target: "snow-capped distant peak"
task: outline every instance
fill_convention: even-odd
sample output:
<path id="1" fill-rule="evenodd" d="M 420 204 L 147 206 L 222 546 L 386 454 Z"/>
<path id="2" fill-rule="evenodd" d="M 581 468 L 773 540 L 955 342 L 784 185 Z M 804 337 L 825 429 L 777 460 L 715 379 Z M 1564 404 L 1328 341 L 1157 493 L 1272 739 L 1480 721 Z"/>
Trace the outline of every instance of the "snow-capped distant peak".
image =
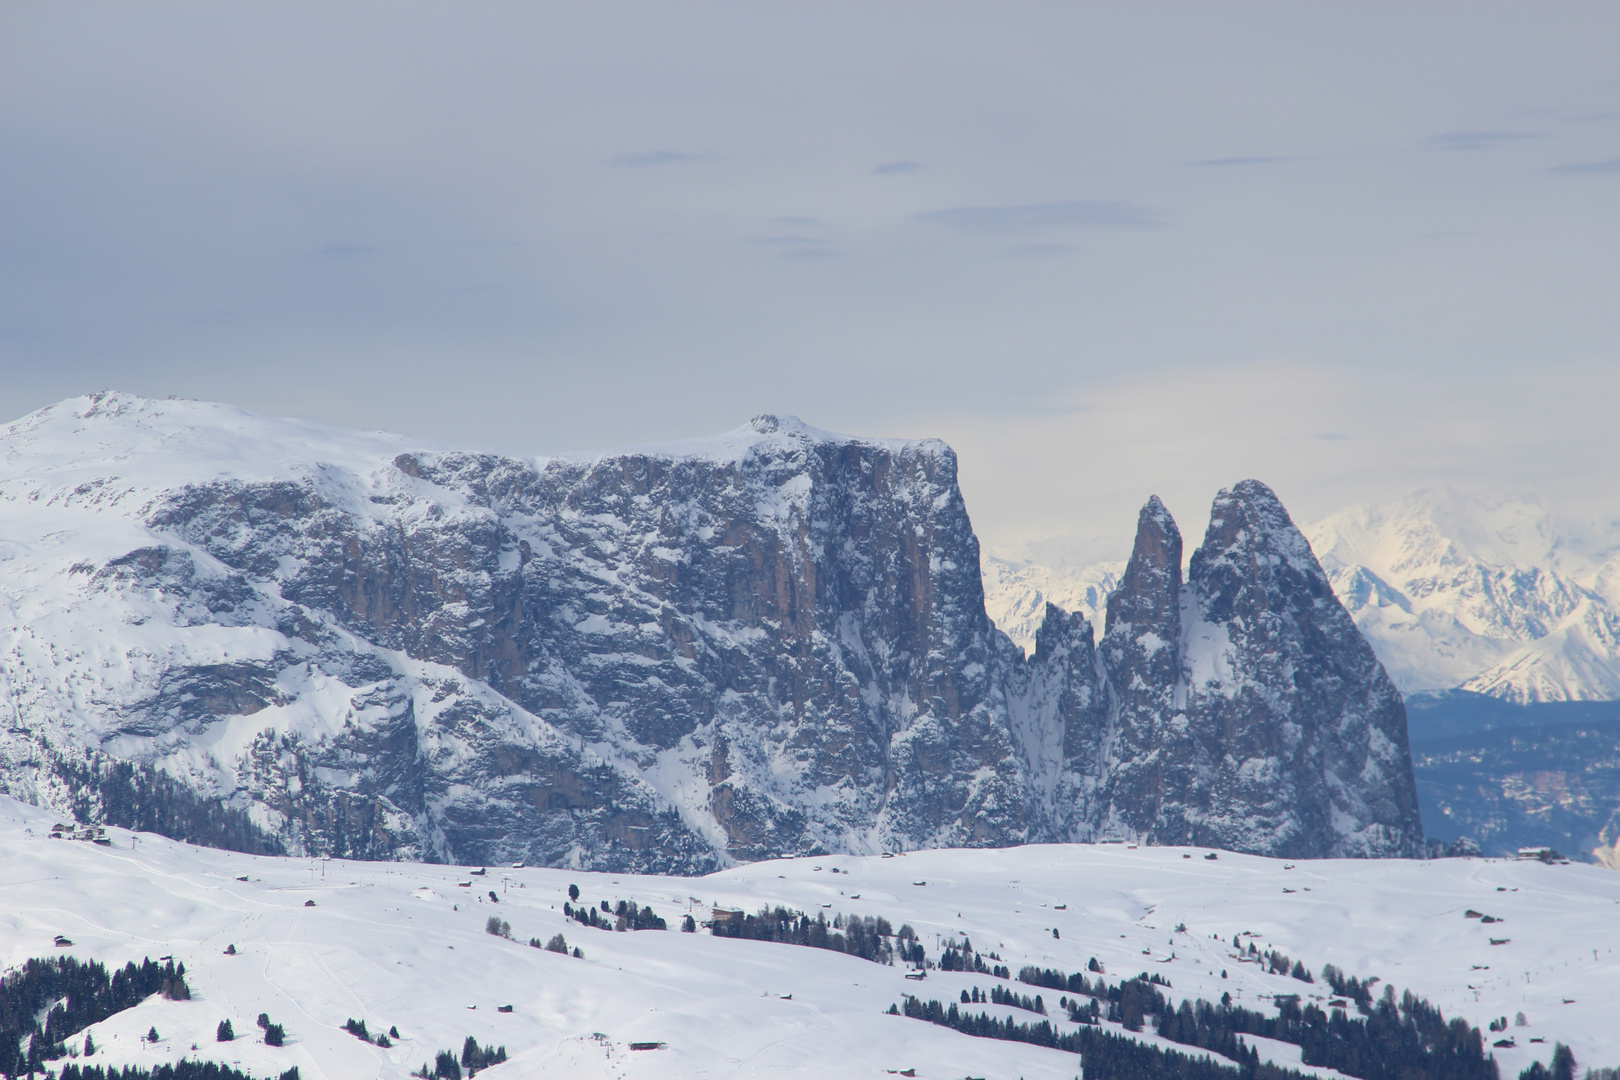
<path id="1" fill-rule="evenodd" d="M 79 471 L 102 478 L 112 469 L 136 484 L 145 476 L 169 486 L 228 475 L 244 478 L 278 477 L 321 462 L 361 471 L 391 459 L 413 440 L 383 432 L 354 432 L 311 420 L 267 417 L 227 404 L 174 399 L 162 400 L 116 391 L 103 391 L 55 403 L 0 428 L 0 479 L 24 474 L 61 480 Z"/>
<path id="2" fill-rule="evenodd" d="M 1519 702 L 1620 699 L 1620 521 L 1571 519 L 1531 497 L 1501 492 L 1465 493 L 1443 487 L 1423 490 L 1394 503 L 1348 507 L 1302 528 L 1341 602 L 1349 610 L 1396 684 L 1405 692 L 1461 688 Z M 984 570 L 987 611 L 1000 627 L 1028 650 L 1048 599 L 1096 621 L 1123 565 L 1114 562 L 1067 570 L 986 556 Z"/>
<path id="3" fill-rule="evenodd" d="M 1055 568 L 1024 560 L 1015 560 L 987 553 L 981 557 L 986 613 L 994 623 L 1028 654 L 1033 652 L 1048 602 L 1067 612 L 1081 614 L 1100 631 L 1105 621 L 1107 597 L 1116 589 L 1125 565 L 1123 561 L 1101 563 L 1078 569 Z"/>
<path id="4" fill-rule="evenodd" d="M 1402 689 L 1412 691 L 1459 687 L 1522 702 L 1620 698 L 1620 571 L 1620 531 L 1611 523 L 1585 526 L 1571 522 L 1534 499 L 1497 492 L 1467 494 L 1440 488 L 1422 491 L 1391 505 L 1350 507 L 1309 526 L 1306 531 L 1338 593 Z"/>
<path id="5" fill-rule="evenodd" d="M 936 439 L 915 440 L 861 437 L 832 432 L 809 425 L 794 415 L 759 414 L 734 430 L 713 435 L 632 445 L 607 451 L 558 454 L 559 459 L 585 461 L 629 455 L 638 455 L 676 459 L 704 458 L 730 462 L 740 461 L 751 453 L 772 450 L 792 450 L 811 445 L 825 444 L 875 446 L 897 453 L 910 449 L 947 454 L 951 453 L 946 444 Z"/>

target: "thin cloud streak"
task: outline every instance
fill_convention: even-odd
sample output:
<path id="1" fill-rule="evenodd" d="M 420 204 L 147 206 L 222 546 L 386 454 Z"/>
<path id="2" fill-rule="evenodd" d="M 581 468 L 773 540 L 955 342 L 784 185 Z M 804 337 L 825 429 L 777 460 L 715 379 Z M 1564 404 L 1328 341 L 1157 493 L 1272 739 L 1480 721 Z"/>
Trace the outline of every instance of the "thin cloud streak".
<path id="1" fill-rule="evenodd" d="M 1620 157 L 1596 161 L 1569 163 L 1553 167 L 1550 171 L 1554 173 L 1566 175 L 1587 175 L 1620 173 Z"/>
<path id="2" fill-rule="evenodd" d="M 1133 229 L 1157 227 L 1162 224 L 1159 215 L 1145 208 L 1121 201 L 1076 200 L 1070 201 L 1008 206 L 974 206 L 950 208 L 916 214 L 917 220 L 950 228 L 957 231 L 979 233 L 1020 233 L 1058 229 Z"/>
<path id="3" fill-rule="evenodd" d="M 707 156 L 668 150 L 658 150 L 649 152 L 622 154 L 611 159 L 610 163 L 614 168 L 627 169 L 649 168 L 653 167 L 691 162 L 703 159 Z"/>
<path id="4" fill-rule="evenodd" d="M 749 243 L 768 245 L 804 246 L 824 246 L 830 242 L 819 238 L 799 236 L 774 236 L 768 237 L 749 238 Z"/>
<path id="5" fill-rule="evenodd" d="M 1292 162 L 1306 160 L 1301 156 L 1248 156 L 1244 157 L 1227 157 L 1187 162 L 1188 166 L 1197 168 L 1212 167 L 1235 167 Z"/>
<path id="6" fill-rule="evenodd" d="M 347 260 L 375 253 L 377 249 L 373 246 L 335 243 L 322 247 L 316 254 L 323 259 L 332 260 Z"/>
<path id="7" fill-rule="evenodd" d="M 1501 131 L 1456 131 L 1433 136 L 1427 140 L 1428 144 L 1443 149 L 1469 151 L 1491 149 L 1506 143 L 1545 138 L 1542 133 Z"/>
<path id="8" fill-rule="evenodd" d="M 1039 258 L 1053 258 L 1066 256 L 1082 250 L 1073 245 L 1061 243 L 1032 243 L 1014 246 L 1008 249 L 1008 254 L 1018 258 L 1034 259 Z"/>

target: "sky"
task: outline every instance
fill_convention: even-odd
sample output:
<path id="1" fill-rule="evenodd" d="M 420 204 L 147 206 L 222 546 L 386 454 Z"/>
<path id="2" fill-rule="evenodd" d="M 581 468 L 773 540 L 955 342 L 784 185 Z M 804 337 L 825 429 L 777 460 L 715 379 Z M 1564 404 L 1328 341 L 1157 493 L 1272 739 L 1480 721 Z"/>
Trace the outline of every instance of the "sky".
<path id="1" fill-rule="evenodd" d="M 1140 503 L 1156 492 L 1194 535 L 1216 490 L 1251 475 L 1272 484 L 1299 521 L 1435 485 L 1506 487 L 1557 504 L 1620 508 L 1620 4 L 1604 3 L 774 4 L 0 4 L 0 418 L 101 388 L 226 401 L 254 410 L 527 453 L 600 448 L 726 431 L 765 411 L 860 435 L 943 437 L 955 447 L 975 528 L 990 549 L 1063 560 L 1122 556 Z"/>

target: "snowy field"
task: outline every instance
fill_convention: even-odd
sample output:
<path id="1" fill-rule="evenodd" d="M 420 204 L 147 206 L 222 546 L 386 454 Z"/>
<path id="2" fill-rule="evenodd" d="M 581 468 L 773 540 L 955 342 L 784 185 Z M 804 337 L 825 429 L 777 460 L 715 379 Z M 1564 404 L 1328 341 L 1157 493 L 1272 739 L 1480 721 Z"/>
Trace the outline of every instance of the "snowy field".
<path id="1" fill-rule="evenodd" d="M 931 972 L 918 983 L 894 968 L 816 949 L 676 932 L 682 915 L 778 903 L 810 913 L 879 915 L 914 925 L 932 960 L 944 940 L 967 935 L 981 953 L 995 951 L 1015 973 L 1024 963 L 1078 972 L 1095 955 L 1112 981 L 1148 970 L 1171 981 L 1170 997 L 1232 998 L 1263 1009 L 1271 994 L 1325 991 L 1237 960 L 1233 935 L 1282 951 L 1318 973 L 1329 962 L 1356 976 L 1376 975 L 1480 1026 L 1506 1015 L 1516 1047 L 1495 1051 L 1504 1080 L 1566 1041 L 1581 1067 L 1620 1065 L 1620 874 L 1590 866 L 1476 860 L 1287 862 L 1194 849 L 1078 845 L 766 861 L 699 878 L 632 877 L 546 869 L 478 868 L 251 857 L 108 828 L 111 846 L 48 838 L 53 816 L 0 797 L 0 966 L 64 952 L 113 965 L 170 955 L 186 964 L 192 1001 L 153 999 L 92 1027 L 97 1063 L 154 1063 L 184 1056 L 230 1062 L 262 1078 L 297 1064 L 305 1080 L 403 1077 L 469 1036 L 506 1047 L 511 1059 L 479 1075 L 506 1077 L 884 1077 L 912 1068 L 918 1078 L 1072 1078 L 1080 1071 L 1075 1054 L 970 1036 L 884 1012 L 907 993 L 944 1001 L 997 984 L 1055 1001 L 1060 994 L 976 974 Z M 570 882 L 587 902 L 634 900 L 669 920 L 670 930 L 617 933 L 585 927 L 561 914 Z M 389 1050 L 362 1042 L 342 1029 L 349 1017 L 401 1036 Z M 288 1032 L 284 1048 L 263 1046 L 254 1020 L 262 1011 Z M 561 931 L 583 959 L 528 947 Z M 514 941 L 485 933 L 492 913 L 510 922 Z M 1271 1043 L 1272 1060 L 1298 1063 L 1297 1047 Z M 228 1017 L 239 1038 L 217 1044 L 214 1029 Z M 1025 1011 L 987 1004 L 988 1013 L 1038 1019 Z M 665 1043 L 661 1049 L 630 1050 L 631 1042 Z M 1484 926 L 1468 908 L 1502 920 Z"/>

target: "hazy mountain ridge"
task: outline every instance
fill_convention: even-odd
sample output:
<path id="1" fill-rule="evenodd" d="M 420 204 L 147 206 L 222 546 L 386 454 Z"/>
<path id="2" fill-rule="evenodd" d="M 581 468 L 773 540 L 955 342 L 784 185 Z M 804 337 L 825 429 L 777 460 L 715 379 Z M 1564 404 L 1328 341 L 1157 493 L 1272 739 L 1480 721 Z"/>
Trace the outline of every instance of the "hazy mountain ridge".
<path id="1" fill-rule="evenodd" d="M 1408 700 L 1414 767 L 1427 835 L 1445 842 L 1466 836 L 1490 854 L 1508 854 L 1517 846 L 1543 844 L 1614 866 L 1620 834 L 1620 799 L 1611 780 L 1614 711 L 1599 704 L 1620 699 L 1620 602 L 1620 529 L 1611 522 L 1567 521 L 1532 500 L 1430 490 L 1391 506 L 1351 508 L 1304 528 L 1335 592 Z M 1037 598 L 1067 587 L 1073 595 L 1098 578 L 1116 577 L 1118 564 L 1057 568 L 985 557 L 986 608 L 1017 632 L 1021 613 Z"/>
<path id="2" fill-rule="evenodd" d="M 1338 595 L 1402 692 L 1461 689 L 1521 703 L 1620 699 L 1620 521 L 1570 522 L 1531 499 L 1430 490 L 1390 505 L 1353 507 L 1302 527 Z M 991 556 L 985 557 L 986 608 L 1009 635 L 1022 642 L 1029 633 L 1027 612 L 1041 596 L 1061 596 L 1083 607 L 1087 589 L 1118 574 L 1118 564 L 1056 568 Z"/>
<path id="3" fill-rule="evenodd" d="M 1052 567 L 1021 559 L 1011 559 L 987 553 L 981 559 L 987 614 L 998 627 L 1028 653 L 1034 650 L 1038 632 L 1045 618 L 1047 605 L 1052 604 L 1068 613 L 1080 615 L 1096 626 L 1104 621 L 1107 598 L 1116 588 L 1126 563 L 1108 562 L 1080 568 Z"/>
<path id="4" fill-rule="evenodd" d="M 291 851 L 689 871 L 779 854 L 1127 837 L 1301 855 L 1414 854 L 1422 850 L 1398 700 L 1270 489 L 1248 481 L 1222 496 L 1187 586 L 1128 569 L 1116 599 L 1164 623 L 1111 619 L 1101 643 L 1088 619 L 1047 608 L 1028 657 L 986 618 L 979 554 L 946 445 L 829 435 L 789 418 L 762 417 L 723 437 L 603 454 L 522 460 L 254 416 L 223 406 L 103 394 L 55 405 L 4 429 L 0 492 L 11 531 L 0 567 L 9 616 L 0 657 L 12 719 L 0 745 L 8 790 L 66 807 L 81 757 L 161 767 Z M 1310 689 L 1268 659 L 1282 655 L 1322 676 Z M 236 835 L 237 819 L 198 826 Z M 1149 684 L 1128 707 L 1120 691 Z"/>

